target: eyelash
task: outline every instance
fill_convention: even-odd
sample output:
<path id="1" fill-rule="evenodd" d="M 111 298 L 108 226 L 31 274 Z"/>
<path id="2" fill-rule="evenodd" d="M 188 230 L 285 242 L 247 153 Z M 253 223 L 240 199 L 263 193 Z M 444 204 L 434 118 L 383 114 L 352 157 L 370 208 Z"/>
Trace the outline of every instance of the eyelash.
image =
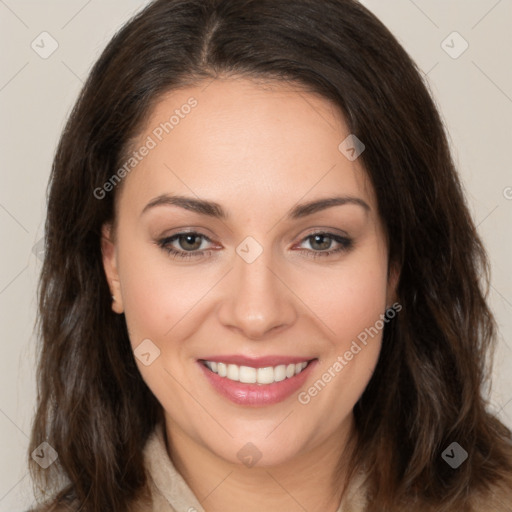
<path id="1" fill-rule="evenodd" d="M 165 251 L 174 259 L 187 260 L 193 258 L 202 256 L 206 254 L 210 255 L 211 251 L 206 250 L 198 251 L 180 251 L 173 248 L 170 244 L 181 237 L 191 235 L 202 238 L 207 241 L 212 242 L 207 236 L 197 232 L 181 232 L 169 237 L 157 241 L 157 245 Z M 353 240 L 349 238 L 340 236 L 332 233 L 319 231 L 307 235 L 301 242 L 301 243 L 315 236 L 320 235 L 331 239 L 340 244 L 339 249 L 324 251 L 314 251 L 302 248 L 299 252 L 306 253 L 308 257 L 315 259 L 319 257 L 328 257 L 335 254 L 350 250 L 353 245 Z"/>

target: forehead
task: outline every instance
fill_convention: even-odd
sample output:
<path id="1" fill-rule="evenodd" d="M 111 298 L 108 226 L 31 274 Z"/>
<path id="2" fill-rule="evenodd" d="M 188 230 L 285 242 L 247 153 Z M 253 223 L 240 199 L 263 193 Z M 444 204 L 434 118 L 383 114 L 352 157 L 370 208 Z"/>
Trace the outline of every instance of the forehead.
<path id="1" fill-rule="evenodd" d="M 229 78 L 173 91 L 161 97 L 151 113 L 145 126 L 133 147 L 136 151 L 144 147 L 150 148 L 139 152 L 137 164 L 124 180 L 122 195 L 130 198 L 130 205 L 141 209 L 151 198 L 166 193 L 185 193 L 207 198 L 225 204 L 242 205 L 246 209 L 275 209 L 284 202 L 290 205 L 300 200 L 335 194 L 357 195 L 371 205 L 375 204 L 374 192 L 359 159 L 352 162 L 338 146 L 351 134 L 341 113 L 333 103 L 320 96 L 288 83 L 263 83 L 241 78 Z"/>

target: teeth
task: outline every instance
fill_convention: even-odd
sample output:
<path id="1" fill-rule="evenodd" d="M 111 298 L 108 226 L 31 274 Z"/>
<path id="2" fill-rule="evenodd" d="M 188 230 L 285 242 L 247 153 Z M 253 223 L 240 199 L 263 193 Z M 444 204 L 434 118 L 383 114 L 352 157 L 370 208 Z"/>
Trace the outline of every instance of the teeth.
<path id="1" fill-rule="evenodd" d="M 256 368 L 245 366 L 240 366 L 233 364 L 227 364 L 219 362 L 209 361 L 204 361 L 204 363 L 212 372 L 216 373 L 221 377 L 225 377 L 231 380 L 246 383 L 271 384 L 275 382 L 279 382 L 292 377 L 302 372 L 309 362 L 305 361 L 301 363 L 284 365 L 280 365 L 273 367 Z"/>
<path id="2" fill-rule="evenodd" d="M 257 383 L 257 369 L 251 367 L 243 366 L 238 367 L 237 365 L 228 365 L 233 367 L 239 368 L 239 379 L 230 379 L 233 380 L 238 380 L 243 383 Z"/>
<path id="3" fill-rule="evenodd" d="M 226 377 L 227 375 L 227 366 L 223 363 L 218 363 L 217 368 L 218 366 L 218 372 L 217 370 L 218 375 L 222 377 Z M 209 368 L 212 369 L 213 372 L 213 368 Z"/>
<path id="4" fill-rule="evenodd" d="M 230 379 L 230 380 L 234 380 L 236 381 L 240 380 L 240 376 L 239 367 L 235 365 L 231 364 L 230 364 L 228 365 L 227 366 L 227 373 L 226 377 Z"/>
<path id="5" fill-rule="evenodd" d="M 257 382 L 261 384 L 269 384 L 273 382 L 274 382 L 274 369 L 271 367 L 267 367 L 263 368 L 259 368 L 257 371 Z"/>
<path id="6" fill-rule="evenodd" d="M 276 382 L 280 382 L 286 378 L 286 366 L 284 365 L 280 365 L 274 368 L 274 379 Z"/>

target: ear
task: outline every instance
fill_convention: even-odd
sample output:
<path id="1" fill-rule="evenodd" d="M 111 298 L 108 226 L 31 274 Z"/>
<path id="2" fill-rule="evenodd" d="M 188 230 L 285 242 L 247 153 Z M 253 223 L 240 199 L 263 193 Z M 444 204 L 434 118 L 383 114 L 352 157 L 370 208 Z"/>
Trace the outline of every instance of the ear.
<path id="1" fill-rule="evenodd" d="M 388 274 L 387 299 L 386 303 L 388 308 L 398 300 L 397 290 L 400 274 L 400 270 L 398 264 L 394 263 L 390 263 Z"/>
<path id="2" fill-rule="evenodd" d="M 101 248 L 103 265 L 105 273 L 109 286 L 112 297 L 112 310 L 120 315 L 124 312 L 123 301 L 118 271 L 117 254 L 116 245 L 113 239 L 112 226 L 109 222 L 102 226 Z"/>

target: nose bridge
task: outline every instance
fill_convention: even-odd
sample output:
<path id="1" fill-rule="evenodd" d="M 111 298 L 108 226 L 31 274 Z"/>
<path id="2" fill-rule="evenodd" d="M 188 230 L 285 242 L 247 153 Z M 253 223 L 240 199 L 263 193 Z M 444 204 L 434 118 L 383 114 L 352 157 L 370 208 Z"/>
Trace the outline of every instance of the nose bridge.
<path id="1" fill-rule="evenodd" d="M 227 326 L 237 327 L 246 337 L 254 339 L 262 337 L 269 331 L 292 323 L 297 316 L 290 292 L 279 278 L 271 248 L 266 248 L 253 237 L 246 237 L 236 249 L 237 254 L 234 260 L 234 267 L 221 310 L 221 321 Z"/>

